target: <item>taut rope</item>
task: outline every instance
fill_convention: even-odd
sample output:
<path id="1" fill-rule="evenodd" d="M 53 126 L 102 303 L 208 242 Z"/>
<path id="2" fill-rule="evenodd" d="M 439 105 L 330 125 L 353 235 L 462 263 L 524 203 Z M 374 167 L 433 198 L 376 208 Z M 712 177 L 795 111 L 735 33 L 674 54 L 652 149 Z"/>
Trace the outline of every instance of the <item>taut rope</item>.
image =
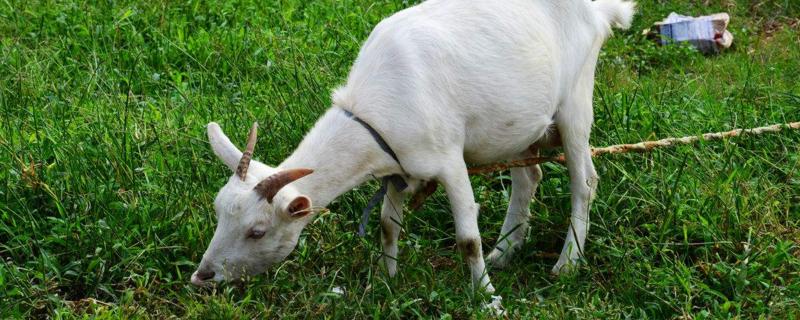
<path id="1" fill-rule="evenodd" d="M 724 132 L 708 133 L 697 136 L 690 136 L 679 138 L 668 138 L 655 141 L 648 141 L 632 144 L 622 144 L 599 148 L 592 148 L 592 157 L 608 154 L 616 154 L 636 152 L 647 152 L 657 148 L 680 145 L 691 144 L 700 141 L 709 141 L 720 140 L 745 134 L 758 135 L 768 133 L 776 133 L 786 130 L 796 130 L 800 129 L 800 122 L 793 122 L 786 124 L 778 124 L 769 126 L 747 129 L 737 129 Z M 472 167 L 468 169 L 469 174 L 484 174 L 508 169 L 516 167 L 526 167 L 547 162 L 552 162 L 565 163 L 565 157 L 563 153 L 559 155 L 550 157 L 540 157 L 538 156 L 519 160 Z M 414 195 L 409 205 L 412 211 L 418 209 L 430 195 L 434 193 L 438 186 L 436 180 L 430 181 Z"/>

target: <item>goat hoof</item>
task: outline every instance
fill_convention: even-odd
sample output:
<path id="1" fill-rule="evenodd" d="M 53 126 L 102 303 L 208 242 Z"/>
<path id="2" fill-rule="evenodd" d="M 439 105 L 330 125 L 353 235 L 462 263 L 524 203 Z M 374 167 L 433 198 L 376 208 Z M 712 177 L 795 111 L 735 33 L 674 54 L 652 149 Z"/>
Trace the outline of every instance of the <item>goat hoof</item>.
<path id="1" fill-rule="evenodd" d="M 488 264 L 495 268 L 501 269 L 506 268 L 508 264 L 510 259 L 510 255 L 506 252 L 501 251 L 495 248 L 489 255 L 485 258 Z"/>
<path id="2" fill-rule="evenodd" d="M 386 267 L 386 272 L 389 277 L 389 278 L 393 278 L 396 276 L 397 272 L 397 266 L 395 265 L 391 265 L 387 264 Z"/>
<path id="3" fill-rule="evenodd" d="M 564 262 L 560 262 L 560 261 L 552 268 L 551 272 L 554 276 L 558 276 L 565 275 L 569 274 L 575 271 L 577 268 L 578 261 Z"/>

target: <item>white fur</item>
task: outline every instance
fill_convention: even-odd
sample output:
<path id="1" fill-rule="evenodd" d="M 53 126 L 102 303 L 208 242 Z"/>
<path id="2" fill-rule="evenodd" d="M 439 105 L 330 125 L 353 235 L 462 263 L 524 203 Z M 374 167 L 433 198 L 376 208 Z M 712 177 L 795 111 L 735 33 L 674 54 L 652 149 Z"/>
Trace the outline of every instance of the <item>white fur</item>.
<path id="1" fill-rule="evenodd" d="M 596 0 L 593 4 L 601 15 L 601 19 L 606 21 L 609 23 L 609 27 L 618 27 L 624 29 L 628 29 L 631 25 L 636 5 L 635 3 L 623 0 Z"/>
<path id="2" fill-rule="evenodd" d="M 288 204 L 297 197 L 307 196 L 315 206 L 322 206 L 371 177 L 405 172 L 413 185 L 435 178 L 445 186 L 455 221 L 456 241 L 465 248 L 476 240 L 478 251 L 464 257 L 470 266 L 473 283 L 488 291 L 494 291 L 485 269 L 477 221 L 478 209 L 467 174 L 467 165 L 515 159 L 529 154 L 528 147 L 545 135 L 550 125 L 558 125 L 570 173 L 572 197 L 571 227 L 561 256 L 553 271 L 557 272 L 578 262 L 588 228 L 588 206 L 597 181 L 588 143 L 593 116 L 592 101 L 594 71 L 598 53 L 612 26 L 629 26 L 635 4 L 620 0 L 484 0 L 480 1 L 430 0 L 385 19 L 377 25 L 362 48 L 345 85 L 333 93 L 333 105 L 302 141 L 294 153 L 275 169 L 254 161 L 245 182 L 233 176 L 217 198 L 219 225 L 198 270 L 215 271 L 215 280 L 262 272 L 266 267 L 283 259 L 295 245 L 300 232 L 314 214 L 298 218 L 286 214 Z M 502 265 L 525 238 L 529 213 L 528 204 L 542 174 L 538 167 L 512 170 L 514 190 L 503 230 L 504 237 L 488 258 Z M 386 265 L 390 276 L 396 273 L 397 243 L 402 221 L 402 193 L 392 190 L 386 196 L 381 218 Z M 282 188 L 271 205 L 254 195 L 253 186 L 271 174 L 289 168 L 310 168 L 316 172 Z M 213 151 L 233 170 L 241 154 L 213 122 L 208 128 Z M 344 115 L 346 109 L 373 126 L 396 152 L 404 170 L 382 150 L 362 126 Z M 247 240 L 243 234 L 254 224 L 267 227 L 267 236 L 257 241 Z M 194 275 L 193 283 L 203 283 Z"/>

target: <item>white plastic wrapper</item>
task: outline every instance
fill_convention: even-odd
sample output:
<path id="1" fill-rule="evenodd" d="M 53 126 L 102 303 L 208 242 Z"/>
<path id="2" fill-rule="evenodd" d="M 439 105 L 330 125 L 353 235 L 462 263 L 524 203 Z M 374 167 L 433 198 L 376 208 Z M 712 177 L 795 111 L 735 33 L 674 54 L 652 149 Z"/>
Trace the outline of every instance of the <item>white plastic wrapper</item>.
<path id="1" fill-rule="evenodd" d="M 663 46 L 672 42 L 689 42 L 700 51 L 707 54 L 712 54 L 719 53 L 722 49 L 730 47 L 733 40 L 733 36 L 727 29 L 731 17 L 726 13 L 720 13 L 708 16 L 694 17 L 681 15 L 673 12 L 664 20 L 655 24 L 654 31 L 646 30 L 646 33 L 660 35 L 659 41 Z"/>
<path id="2" fill-rule="evenodd" d="M 498 295 L 492 295 L 492 302 L 483 305 L 483 308 L 488 310 L 492 312 L 493 313 L 495 317 L 501 317 L 506 315 L 506 312 L 502 306 L 502 297 Z"/>
<path id="3" fill-rule="evenodd" d="M 334 287 L 329 291 L 331 292 L 340 295 L 344 295 L 345 291 L 344 288 L 337 286 L 338 287 Z"/>

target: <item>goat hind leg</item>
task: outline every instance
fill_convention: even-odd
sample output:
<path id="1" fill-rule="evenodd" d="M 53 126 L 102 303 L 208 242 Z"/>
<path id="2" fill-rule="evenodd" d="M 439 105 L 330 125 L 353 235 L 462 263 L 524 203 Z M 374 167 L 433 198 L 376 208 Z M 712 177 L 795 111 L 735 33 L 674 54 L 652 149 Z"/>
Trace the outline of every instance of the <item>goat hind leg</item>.
<path id="1" fill-rule="evenodd" d="M 554 274 L 568 271 L 577 264 L 585 249 L 585 241 L 589 226 L 589 214 L 590 204 L 595 193 L 598 181 L 598 177 L 592 161 L 589 140 L 591 124 L 591 118 L 587 119 L 582 123 L 573 119 L 566 120 L 558 123 L 566 157 L 567 167 L 570 175 L 571 211 L 570 225 L 566 234 L 566 239 L 559 258 L 552 270 Z M 587 113 L 591 116 L 591 109 Z M 587 107 L 591 108 L 590 102 Z"/>

